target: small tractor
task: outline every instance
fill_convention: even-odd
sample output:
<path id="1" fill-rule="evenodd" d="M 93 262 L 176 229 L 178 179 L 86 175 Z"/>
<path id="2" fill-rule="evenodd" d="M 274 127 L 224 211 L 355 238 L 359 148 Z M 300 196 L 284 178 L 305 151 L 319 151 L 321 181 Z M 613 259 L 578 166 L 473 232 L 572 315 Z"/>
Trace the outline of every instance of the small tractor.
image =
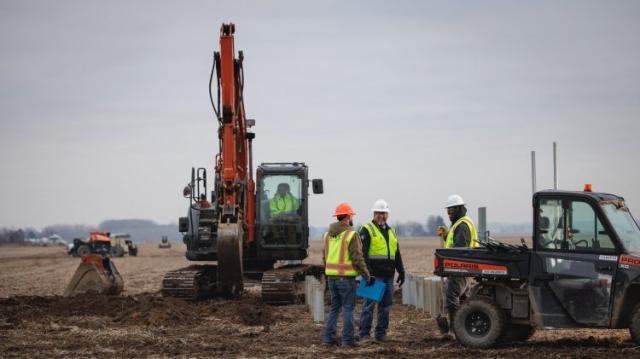
<path id="1" fill-rule="evenodd" d="M 573 328 L 628 328 L 634 341 L 640 345 L 640 231 L 623 198 L 613 194 L 592 192 L 588 184 L 583 191 L 544 190 L 533 195 L 533 249 L 528 249 L 523 240 L 521 245 L 506 244 L 489 238 L 480 240 L 481 248 L 453 248 L 436 250 L 434 262 L 436 275 L 444 277 L 466 277 L 475 279 L 475 283 L 466 294 L 450 325 L 458 341 L 469 348 L 488 348 L 503 343 L 526 340 L 538 329 Z"/>
<path id="2" fill-rule="evenodd" d="M 167 236 L 163 236 L 161 237 L 161 241 L 158 245 L 158 248 L 163 249 L 169 249 L 171 248 L 171 244 L 168 240 L 168 238 Z"/>
<path id="3" fill-rule="evenodd" d="M 101 254 L 106 246 L 106 242 L 109 242 L 107 254 L 112 257 L 121 257 L 127 254 L 131 256 L 137 256 L 138 248 L 130 238 L 130 234 L 112 234 L 108 232 L 91 232 L 88 239 L 84 240 L 77 238 L 73 239 L 73 245 L 69 247 L 68 254 L 74 256 L 86 256 L 92 254 Z"/>
<path id="4" fill-rule="evenodd" d="M 138 246 L 132 242 L 130 234 L 125 233 L 114 233 L 110 234 L 111 242 L 111 250 L 110 255 L 113 257 L 121 257 L 127 254 L 130 256 L 137 256 L 138 252 Z"/>

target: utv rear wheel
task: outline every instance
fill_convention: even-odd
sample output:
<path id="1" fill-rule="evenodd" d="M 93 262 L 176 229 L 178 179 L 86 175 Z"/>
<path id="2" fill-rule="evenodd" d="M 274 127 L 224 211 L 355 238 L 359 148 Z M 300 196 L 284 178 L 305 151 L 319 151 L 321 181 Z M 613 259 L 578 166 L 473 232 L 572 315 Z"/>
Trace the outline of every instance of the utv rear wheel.
<path id="1" fill-rule="evenodd" d="M 453 323 L 453 329 L 458 340 L 466 347 L 477 349 L 483 349 L 493 347 L 502 339 L 506 324 L 506 313 L 494 303 L 488 300 L 480 299 L 472 299 L 465 302 L 455 313 Z"/>
<path id="2" fill-rule="evenodd" d="M 632 340 L 636 342 L 638 344 L 640 344 L 640 303 L 638 304 L 637 304 L 632 312 L 629 328 Z"/>
<path id="3" fill-rule="evenodd" d="M 77 250 L 76 252 L 78 256 L 87 256 L 91 254 L 91 250 L 89 246 L 87 245 L 81 245 Z"/>
<path id="4" fill-rule="evenodd" d="M 512 324 L 506 326 L 502 341 L 501 342 L 505 343 L 520 342 L 524 342 L 531 338 L 535 332 L 535 327 L 528 325 L 516 324 Z"/>

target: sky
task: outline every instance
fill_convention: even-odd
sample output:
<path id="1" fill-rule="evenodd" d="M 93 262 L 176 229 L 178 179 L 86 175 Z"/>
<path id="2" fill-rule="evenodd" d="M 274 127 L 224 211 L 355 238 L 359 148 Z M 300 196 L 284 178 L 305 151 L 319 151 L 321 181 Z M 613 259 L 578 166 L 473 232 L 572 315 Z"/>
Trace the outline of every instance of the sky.
<path id="1" fill-rule="evenodd" d="M 579 191 L 585 183 L 593 183 L 594 190 L 623 195 L 631 209 L 640 208 L 639 172 L 640 134 L 640 1 L 334 1 L 312 2 L 286 1 L 1 1 L 0 7 L 0 226 L 22 227 L 66 223 L 96 224 L 112 218 L 144 218 L 167 224 L 186 214 L 187 201 L 181 195 L 193 165 L 211 168 L 217 148 L 217 124 L 209 103 L 207 87 L 213 51 L 217 50 L 221 23 L 236 23 L 235 48 L 244 51 L 245 103 L 248 117 L 256 119 L 255 162 L 305 161 L 313 178 L 323 178 L 325 194 L 310 197 L 310 224 L 320 226 L 327 224 L 337 203 L 348 201 L 357 209 L 357 222 L 369 219 L 373 202 L 381 197 L 389 202 L 392 220 L 425 221 L 430 214 L 446 215 L 443 208 L 448 195 L 455 193 L 464 197 L 471 213 L 486 205 L 489 222 L 527 222 L 531 220 L 531 184 L 530 151 L 537 150 L 538 190 L 553 187 L 552 142 L 558 142 L 559 188 Z"/>

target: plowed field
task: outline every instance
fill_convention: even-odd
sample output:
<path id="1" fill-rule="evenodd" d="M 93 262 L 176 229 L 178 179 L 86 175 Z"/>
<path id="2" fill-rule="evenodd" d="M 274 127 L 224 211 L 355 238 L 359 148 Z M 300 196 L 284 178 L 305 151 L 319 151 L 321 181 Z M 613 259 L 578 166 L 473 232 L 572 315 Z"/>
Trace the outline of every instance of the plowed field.
<path id="1" fill-rule="evenodd" d="M 260 301 L 258 288 L 249 289 L 240 300 L 216 299 L 193 303 L 162 297 L 157 294 L 164 272 L 189 264 L 183 257 L 183 247 L 175 244 L 173 249 L 162 250 L 150 245 L 141 245 L 140 257 L 125 257 L 114 260 L 125 281 L 125 293 L 116 297 L 89 295 L 67 298 L 60 297 L 79 262 L 78 258 L 67 257 L 61 248 L 0 247 L 0 357 L 47 357 L 283 357 L 287 358 L 310 357 L 334 357 L 338 358 L 371 357 L 417 358 L 432 357 L 452 358 L 465 357 L 544 357 L 548 358 L 583 357 L 640 357 L 640 348 L 629 340 L 628 330 L 585 330 L 539 331 L 529 342 L 485 351 L 468 350 L 454 342 L 441 339 L 432 318 L 401 305 L 393 305 L 388 342 L 374 343 L 350 349 L 321 347 L 322 324 L 314 324 L 305 306 L 265 306 Z M 433 250 L 436 242 L 427 240 L 401 241 L 403 255 L 408 271 L 416 273 L 427 273 L 431 270 Z M 314 241 L 310 262 L 320 262 L 320 243 Z M 397 292 L 396 303 L 401 302 Z"/>

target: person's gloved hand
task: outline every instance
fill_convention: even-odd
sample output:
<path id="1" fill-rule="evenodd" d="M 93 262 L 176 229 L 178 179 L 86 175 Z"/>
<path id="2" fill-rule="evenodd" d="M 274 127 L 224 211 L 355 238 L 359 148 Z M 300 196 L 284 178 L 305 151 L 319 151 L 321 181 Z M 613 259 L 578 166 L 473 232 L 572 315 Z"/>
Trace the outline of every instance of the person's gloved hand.
<path id="1" fill-rule="evenodd" d="M 444 239 L 448 234 L 448 230 L 447 227 L 443 226 L 438 226 L 436 232 L 436 234 L 440 237 Z"/>
<path id="2" fill-rule="evenodd" d="M 371 275 L 367 281 L 367 286 L 370 286 L 374 284 L 375 282 L 375 277 L 372 276 Z"/>
<path id="3" fill-rule="evenodd" d="M 405 280 L 405 274 L 406 273 L 403 272 L 399 273 L 396 283 L 398 283 L 400 288 L 402 286 Z"/>

